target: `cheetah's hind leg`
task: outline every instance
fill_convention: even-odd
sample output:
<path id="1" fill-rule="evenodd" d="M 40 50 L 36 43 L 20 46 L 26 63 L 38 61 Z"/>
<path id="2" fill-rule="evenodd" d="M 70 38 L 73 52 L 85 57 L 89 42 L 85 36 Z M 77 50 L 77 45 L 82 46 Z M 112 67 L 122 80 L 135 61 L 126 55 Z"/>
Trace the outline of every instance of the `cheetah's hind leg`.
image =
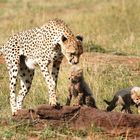
<path id="1" fill-rule="evenodd" d="M 17 111 L 16 100 L 16 86 L 17 82 L 18 68 L 18 58 L 16 59 L 13 58 L 12 60 L 8 58 L 10 57 L 8 55 L 6 58 L 7 67 L 9 74 L 9 78 L 10 84 L 9 82 L 10 97 L 10 104 L 12 112 L 12 115 L 15 115 Z"/>
<path id="2" fill-rule="evenodd" d="M 26 66 L 25 62 L 25 58 L 24 56 L 20 56 L 20 63 L 19 68 L 20 84 L 21 87 L 20 88 L 19 94 L 18 94 L 16 103 L 17 105 L 17 110 L 22 109 L 22 104 L 25 97 L 29 91 L 32 83 L 32 81 L 34 74 L 34 69 L 30 69 Z"/>

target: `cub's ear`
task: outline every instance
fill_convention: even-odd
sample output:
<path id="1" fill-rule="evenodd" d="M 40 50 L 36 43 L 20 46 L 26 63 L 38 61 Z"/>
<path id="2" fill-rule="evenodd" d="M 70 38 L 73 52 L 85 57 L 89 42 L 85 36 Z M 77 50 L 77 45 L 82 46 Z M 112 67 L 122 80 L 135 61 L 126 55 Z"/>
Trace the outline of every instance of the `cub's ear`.
<path id="1" fill-rule="evenodd" d="M 79 69 L 78 72 L 79 73 L 83 73 L 83 69 Z"/>
<path id="2" fill-rule="evenodd" d="M 76 38 L 80 41 L 82 42 L 83 41 L 83 37 L 79 35 L 77 35 Z"/>
<path id="3" fill-rule="evenodd" d="M 65 42 L 67 39 L 63 34 L 62 37 L 62 42 Z"/>

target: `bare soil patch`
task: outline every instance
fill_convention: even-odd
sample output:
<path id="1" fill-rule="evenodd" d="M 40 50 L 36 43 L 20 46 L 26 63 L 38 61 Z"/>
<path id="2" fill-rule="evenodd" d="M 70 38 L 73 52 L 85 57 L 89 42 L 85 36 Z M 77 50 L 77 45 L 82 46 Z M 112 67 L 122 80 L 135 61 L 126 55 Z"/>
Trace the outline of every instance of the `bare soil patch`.
<path id="1" fill-rule="evenodd" d="M 140 66 L 140 57 L 128 56 L 122 56 L 110 54 L 100 53 L 84 53 L 81 57 L 83 63 L 89 64 L 90 65 L 99 63 L 104 64 L 110 64 L 121 65 L 119 64 L 123 65 L 133 68 L 137 65 L 139 64 Z"/>

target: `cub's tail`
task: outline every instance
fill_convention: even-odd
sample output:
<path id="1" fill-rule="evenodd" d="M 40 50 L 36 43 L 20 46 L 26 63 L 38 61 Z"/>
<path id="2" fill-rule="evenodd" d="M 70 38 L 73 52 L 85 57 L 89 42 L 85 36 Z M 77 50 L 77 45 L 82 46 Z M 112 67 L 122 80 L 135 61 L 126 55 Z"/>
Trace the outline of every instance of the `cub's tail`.
<path id="1" fill-rule="evenodd" d="M 108 105 L 110 105 L 111 102 L 104 99 L 103 101 Z"/>

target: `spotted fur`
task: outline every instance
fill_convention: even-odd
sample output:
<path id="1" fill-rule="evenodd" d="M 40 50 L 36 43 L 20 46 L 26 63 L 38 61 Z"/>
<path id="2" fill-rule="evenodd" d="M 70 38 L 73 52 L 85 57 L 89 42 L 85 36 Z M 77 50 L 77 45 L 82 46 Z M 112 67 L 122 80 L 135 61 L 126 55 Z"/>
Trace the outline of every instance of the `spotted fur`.
<path id="1" fill-rule="evenodd" d="M 79 62 L 79 58 L 82 53 L 83 53 L 82 42 L 83 38 L 80 36 L 74 36 L 74 35 L 70 29 L 62 20 L 58 19 L 54 19 L 49 21 L 47 21 L 49 22 L 41 27 L 38 27 L 25 31 L 19 33 L 14 35 L 11 37 L 9 39 L 4 45 L 2 50 L 5 57 L 6 62 L 9 73 L 10 85 L 10 101 L 12 112 L 14 116 L 18 110 L 22 108 L 22 104 L 25 97 L 29 91 L 30 87 L 31 87 L 32 81 L 34 74 L 35 66 L 38 65 L 40 67 L 44 77 L 48 86 L 49 98 L 49 104 L 52 105 L 57 105 L 56 92 L 57 78 L 59 70 L 60 65 L 63 58 L 65 56 L 70 64 L 76 64 Z M 19 74 L 21 86 L 18 96 L 16 98 L 16 91 L 17 75 Z M 49 67 L 50 63 L 52 63 L 52 69 L 50 73 L 48 67 L 48 65 Z"/>
<path id="2" fill-rule="evenodd" d="M 96 105 L 94 98 L 92 96 L 92 92 L 87 84 L 84 80 L 83 71 L 80 67 L 76 66 L 73 66 L 71 71 L 69 79 L 70 80 L 69 89 L 68 87 L 69 94 L 67 98 L 66 106 L 67 105 L 84 105 L 92 107 L 97 108 Z"/>

